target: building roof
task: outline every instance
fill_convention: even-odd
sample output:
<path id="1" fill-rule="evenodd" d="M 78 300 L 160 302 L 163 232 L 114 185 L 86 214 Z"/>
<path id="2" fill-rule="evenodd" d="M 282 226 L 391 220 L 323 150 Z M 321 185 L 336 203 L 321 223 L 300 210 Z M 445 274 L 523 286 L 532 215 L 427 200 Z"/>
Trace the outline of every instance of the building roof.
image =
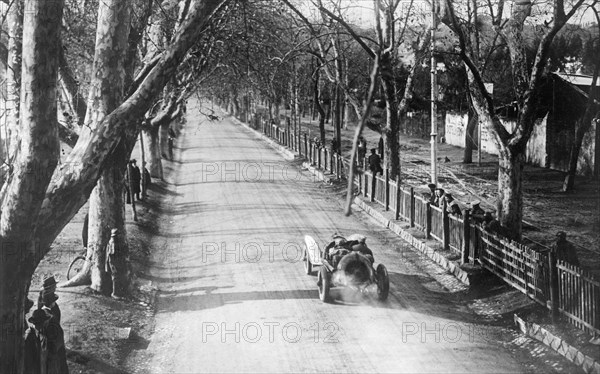
<path id="1" fill-rule="evenodd" d="M 575 74 L 571 74 L 555 72 L 554 74 L 561 78 L 562 79 L 574 85 L 579 86 L 589 87 L 591 86 L 593 77 L 588 75 Z"/>

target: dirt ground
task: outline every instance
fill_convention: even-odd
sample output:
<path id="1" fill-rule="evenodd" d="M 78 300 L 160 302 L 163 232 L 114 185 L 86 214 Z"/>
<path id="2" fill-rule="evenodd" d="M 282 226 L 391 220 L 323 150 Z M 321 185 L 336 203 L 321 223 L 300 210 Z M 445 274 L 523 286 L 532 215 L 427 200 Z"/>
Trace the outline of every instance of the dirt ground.
<path id="1" fill-rule="evenodd" d="M 560 171 L 527 165 L 524 171 L 524 242 L 535 248 L 542 249 L 552 245 L 557 231 L 565 231 L 569 241 L 575 245 L 583 268 L 600 277 L 600 182 L 591 178 L 576 178 L 574 192 L 566 194 L 561 191 L 565 173 Z M 437 155 L 439 162 L 438 176 L 439 185 L 452 193 L 463 206 L 474 200 L 481 200 L 483 209 L 494 212 L 497 195 L 497 173 L 498 167 L 497 156 L 486 153 L 482 153 L 480 166 L 477 161 L 477 150 L 473 154 L 473 164 L 462 164 L 464 149 L 443 143 L 438 143 Z M 430 156 L 430 138 L 416 138 L 400 134 L 402 179 L 423 192 L 428 192 Z M 351 122 L 347 128 L 342 130 L 342 154 L 349 159 L 356 124 Z M 302 132 L 307 132 L 312 139 L 319 134 L 318 121 L 304 116 L 302 120 Z M 376 148 L 381 135 L 369 128 L 365 128 L 363 132 L 368 148 Z M 328 142 L 333 138 L 333 126 L 329 122 L 326 126 L 326 138 Z"/>

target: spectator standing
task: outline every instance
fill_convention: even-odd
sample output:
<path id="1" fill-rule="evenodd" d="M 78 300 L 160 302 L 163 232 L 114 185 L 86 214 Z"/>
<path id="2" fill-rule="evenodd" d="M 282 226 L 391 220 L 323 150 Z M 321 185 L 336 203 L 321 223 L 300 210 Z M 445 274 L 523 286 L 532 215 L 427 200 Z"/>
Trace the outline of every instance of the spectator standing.
<path id="1" fill-rule="evenodd" d="M 445 191 L 443 188 L 439 188 L 439 187 L 435 189 L 435 197 L 432 205 L 437 206 L 435 207 L 440 207 L 442 203 L 444 197 Z"/>
<path id="2" fill-rule="evenodd" d="M 120 239 L 119 232 L 117 228 L 113 228 L 111 231 L 111 237 L 106 247 L 105 266 L 105 271 L 111 275 L 113 291 L 111 297 L 118 300 L 122 300 L 123 298 L 119 288 L 119 276 L 122 276 L 119 273 L 118 263 L 120 254 Z"/>
<path id="3" fill-rule="evenodd" d="M 373 178 L 374 177 L 379 173 L 383 173 L 383 170 L 381 166 L 381 160 L 380 156 L 376 153 L 376 149 L 374 148 L 372 149 L 371 150 L 371 154 L 368 159 L 369 167 L 370 170 L 373 174 Z"/>
<path id="4" fill-rule="evenodd" d="M 358 163 L 360 167 L 364 167 L 364 160 L 366 156 L 367 150 L 367 144 L 365 138 L 361 136 L 359 137 L 358 148 Z"/>
<path id="5" fill-rule="evenodd" d="M 41 309 L 44 305 L 44 297 L 48 298 L 55 297 L 54 301 L 59 298 L 55 295 L 56 287 L 57 283 L 54 276 L 48 276 L 44 278 L 43 285 L 43 290 L 40 291 L 38 299 L 38 309 Z M 55 301 L 51 308 L 50 312 L 58 323 L 60 324 L 61 318 L 61 312 L 58 305 Z"/>
<path id="6" fill-rule="evenodd" d="M 46 328 L 51 317 L 51 314 L 44 309 L 35 309 L 28 321 L 30 324 L 24 335 L 25 348 L 24 351 L 24 373 L 47 373 L 48 347 L 48 340 L 45 333 Z"/>
<path id="7" fill-rule="evenodd" d="M 445 200 L 447 205 L 446 208 L 448 212 L 448 213 L 453 214 L 458 216 L 462 216 L 462 212 L 458 204 L 451 194 L 446 192 L 445 196 Z"/>
<path id="8" fill-rule="evenodd" d="M 43 309 L 51 316 L 46 327 L 46 335 L 48 343 L 47 370 L 47 374 L 68 374 L 68 369 L 64 336 L 64 331 L 60 325 L 60 316 L 52 313 L 55 308 L 57 298 L 59 297 L 52 292 L 48 292 L 43 295 Z"/>
<path id="9" fill-rule="evenodd" d="M 484 219 L 485 212 L 480 206 L 480 202 L 478 201 L 474 201 L 470 203 L 471 207 L 471 216 L 473 220 L 477 223 L 482 223 Z"/>
<path id="10" fill-rule="evenodd" d="M 432 183 L 430 183 L 427 185 L 430 191 L 429 193 L 426 193 L 426 197 L 428 198 L 428 203 L 429 201 L 430 205 L 435 205 L 436 195 L 435 190 L 436 192 L 436 184 Z"/>
<path id="11" fill-rule="evenodd" d="M 134 199 L 141 200 L 140 196 L 141 188 L 141 173 L 139 168 L 136 163 L 137 163 L 136 159 L 132 159 L 130 162 L 130 170 L 131 174 L 130 175 L 132 187 L 132 194 L 131 198 Z"/>
<path id="12" fill-rule="evenodd" d="M 580 262 L 579 262 L 576 250 L 572 243 L 569 242 L 566 238 L 566 234 L 563 230 L 556 233 L 556 241 L 552 248 L 552 249 L 556 255 L 557 260 L 563 261 L 575 266 L 580 267 Z"/>

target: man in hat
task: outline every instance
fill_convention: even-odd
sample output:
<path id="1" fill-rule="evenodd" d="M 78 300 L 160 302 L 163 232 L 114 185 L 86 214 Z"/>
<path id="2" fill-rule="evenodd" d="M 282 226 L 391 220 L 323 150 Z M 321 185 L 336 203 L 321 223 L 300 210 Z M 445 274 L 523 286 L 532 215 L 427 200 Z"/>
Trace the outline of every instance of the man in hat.
<path id="1" fill-rule="evenodd" d="M 556 233 L 556 241 L 552 248 L 556 255 L 557 260 L 563 261 L 575 266 L 579 267 L 580 265 L 577 254 L 576 249 L 566 238 L 566 234 L 563 230 Z"/>
<path id="2" fill-rule="evenodd" d="M 24 351 L 24 373 L 47 373 L 48 341 L 45 332 L 48 322 L 52 316 L 44 309 L 35 309 L 28 321 L 30 325 L 25 332 L 24 339 L 25 344 Z"/>
<path id="3" fill-rule="evenodd" d="M 45 328 L 45 334 L 47 338 L 48 344 L 47 374 L 57 374 L 68 373 L 68 369 L 66 357 L 66 351 L 64 337 L 64 331 L 60 324 L 60 316 L 53 313 L 55 309 L 58 296 L 53 293 L 43 293 L 43 305 L 42 310 L 45 310 L 50 316 L 50 317 Z"/>
<path id="4" fill-rule="evenodd" d="M 112 281 L 113 291 L 111 295 L 112 298 L 119 300 L 123 299 L 118 289 L 119 281 L 118 282 L 119 272 L 118 265 L 117 263 L 119 254 L 118 241 L 119 231 L 116 227 L 111 230 L 111 237 L 106 247 L 105 266 L 105 271 L 110 272 Z"/>
<path id="5" fill-rule="evenodd" d="M 458 204 L 451 194 L 446 192 L 445 196 L 446 206 L 448 213 L 453 214 L 458 216 L 462 216 L 462 212 Z"/>
<path id="6" fill-rule="evenodd" d="M 50 300 L 52 297 L 53 301 L 52 306 L 48 308 L 50 308 L 50 313 L 55 317 L 56 321 L 60 324 L 61 318 L 61 312 L 59 307 L 56 302 L 59 297 L 55 295 L 56 287 L 57 283 L 54 276 L 47 276 L 43 282 L 43 289 L 40 291 L 38 299 L 38 309 L 41 309 L 45 304 L 45 300 Z"/>

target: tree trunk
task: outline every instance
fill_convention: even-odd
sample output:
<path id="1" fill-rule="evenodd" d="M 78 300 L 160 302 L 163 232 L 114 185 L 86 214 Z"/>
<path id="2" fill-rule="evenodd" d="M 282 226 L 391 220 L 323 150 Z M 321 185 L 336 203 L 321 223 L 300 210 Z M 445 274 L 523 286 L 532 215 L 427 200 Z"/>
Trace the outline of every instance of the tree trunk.
<path id="1" fill-rule="evenodd" d="M 27 94 L 21 96 L 19 105 L 20 133 L 20 150 L 15 159 L 14 170 L 3 186 L 1 199 L 0 236 L 0 261 L 0 373 L 13 374 L 23 371 L 23 356 L 24 306 L 32 275 L 41 258 L 49 249 L 38 241 L 36 235 L 36 220 L 60 154 L 56 113 L 56 81 L 58 65 L 58 54 L 63 6 L 63 1 L 42 2 L 35 0 L 27 0 L 24 5 L 25 12 L 23 22 L 23 45 L 28 46 L 22 52 L 21 91 Z"/>
<path id="2" fill-rule="evenodd" d="M 3 251 L 0 257 L 0 273 L 3 277 L 0 288 L 0 371 L 7 374 L 22 373 L 24 364 L 23 359 L 24 344 L 23 338 L 25 323 L 25 303 L 34 269 L 30 266 L 23 266 L 25 261 L 34 262 L 31 258 L 24 258 L 23 254 L 30 253 L 35 253 L 35 249 L 29 248 L 34 243 L 5 241 L 0 238 Z"/>
<path id="3" fill-rule="evenodd" d="M 146 158 L 145 153 L 144 137 L 142 133 L 140 131 L 139 138 L 140 145 L 141 167 L 141 195 L 143 199 L 146 199 L 147 195 L 147 191 L 146 187 L 149 181 L 147 180 L 147 176 L 145 172 L 146 168 Z"/>
<path id="4" fill-rule="evenodd" d="M 99 3 L 97 34 L 91 87 L 89 101 L 90 105 L 86 114 L 85 123 L 89 125 L 84 129 L 86 133 L 97 126 L 99 121 L 116 108 L 122 100 L 124 88 L 124 61 L 128 45 L 129 21 L 129 6 L 124 2 L 117 0 L 109 0 Z M 109 167 L 103 170 L 96 186 L 90 196 L 90 201 L 88 235 L 88 252 L 91 252 L 91 288 L 108 295 L 111 284 L 105 269 L 105 249 L 110 237 L 110 230 L 117 227 L 122 232 L 124 226 L 123 201 L 123 161 L 119 159 L 125 157 L 121 146 L 117 146 L 109 158 Z"/>
<path id="5" fill-rule="evenodd" d="M 315 72 L 315 77 L 313 89 L 314 99 L 314 105 L 318 113 L 319 127 L 319 133 L 321 144 L 325 144 L 325 112 L 321 104 L 321 100 L 320 77 L 320 70 L 317 69 Z"/>
<path id="6" fill-rule="evenodd" d="M 520 240 L 522 233 L 523 202 L 522 191 L 522 175 L 524 164 L 524 152 L 518 152 L 512 151 L 505 149 L 500 151 L 499 161 L 498 184 L 498 194 L 497 211 L 498 219 L 505 228 L 507 233 L 515 240 Z"/>
<path id="7" fill-rule="evenodd" d="M 6 124 L 7 128 L 2 137 L 5 137 L 7 156 L 9 160 L 13 158 L 18 147 L 20 94 L 21 84 L 21 67 L 22 63 L 21 59 L 23 31 L 23 0 L 16 0 L 11 2 L 7 15 L 8 35 L 8 52 L 6 78 L 7 96 L 6 100 L 7 118 Z"/>
<path id="8" fill-rule="evenodd" d="M 463 163 L 468 164 L 472 163 L 472 159 L 473 151 L 476 148 L 480 150 L 478 143 L 478 138 L 476 141 L 476 131 L 475 131 L 478 127 L 479 122 L 476 110 L 469 110 L 468 117 L 468 121 L 465 133 L 465 147 L 463 157 Z"/>
<path id="9" fill-rule="evenodd" d="M 161 157 L 161 152 L 159 140 L 159 127 L 152 126 L 143 129 L 142 134 L 145 138 L 144 142 L 147 148 L 146 149 L 148 157 L 147 163 L 148 167 L 151 177 L 156 178 L 163 180 L 163 171 Z"/>
<path id="10" fill-rule="evenodd" d="M 389 169 L 390 174 L 390 178 L 395 179 L 400 173 L 399 145 L 398 132 L 398 108 L 395 90 L 392 60 L 390 52 L 385 52 L 381 54 L 380 69 L 380 75 L 384 94 L 386 102 L 386 126 L 382 130 L 382 134 L 385 147 L 385 155 L 383 158 L 385 168 Z"/>

